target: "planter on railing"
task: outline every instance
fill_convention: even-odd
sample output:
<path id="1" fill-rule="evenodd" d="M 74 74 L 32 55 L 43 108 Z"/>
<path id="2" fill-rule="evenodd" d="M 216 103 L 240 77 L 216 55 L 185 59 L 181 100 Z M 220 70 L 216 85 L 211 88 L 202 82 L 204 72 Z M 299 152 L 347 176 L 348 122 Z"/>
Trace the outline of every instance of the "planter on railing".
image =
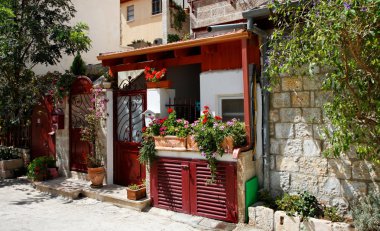
<path id="1" fill-rule="evenodd" d="M 155 146 L 156 149 L 159 150 L 166 150 L 185 151 L 186 149 L 186 138 L 183 138 L 175 136 L 154 136 Z"/>
<path id="2" fill-rule="evenodd" d="M 198 145 L 197 144 L 195 140 L 195 136 L 191 135 L 190 135 L 188 136 L 187 136 L 186 140 L 187 150 L 192 151 L 199 151 Z"/>
<path id="3" fill-rule="evenodd" d="M 226 136 L 228 137 L 225 137 L 221 145 L 225 152 L 226 153 L 231 153 L 233 152 L 234 144 L 234 139 L 230 136 Z"/>
<path id="4" fill-rule="evenodd" d="M 162 81 L 154 82 L 146 82 L 146 84 L 148 89 L 151 88 L 170 88 L 171 86 L 171 81 L 167 80 L 160 80 Z"/>

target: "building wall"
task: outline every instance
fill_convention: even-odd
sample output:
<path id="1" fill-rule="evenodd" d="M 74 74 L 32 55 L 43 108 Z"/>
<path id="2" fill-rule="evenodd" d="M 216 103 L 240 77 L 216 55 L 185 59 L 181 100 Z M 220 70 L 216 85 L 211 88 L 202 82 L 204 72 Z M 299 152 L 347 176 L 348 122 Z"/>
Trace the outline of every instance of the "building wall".
<path id="1" fill-rule="evenodd" d="M 82 57 L 87 64 L 95 64 L 99 63 L 96 57 L 101 53 L 120 50 L 120 8 L 120 0 L 72 0 L 73 3 L 77 12 L 71 23 L 75 24 L 79 22 L 85 22 L 89 27 L 89 34 L 88 34 L 92 41 L 90 50 L 86 53 L 81 53 Z M 74 57 L 70 56 L 64 55 L 60 63 L 54 66 L 50 66 L 40 65 L 35 67 L 34 69 L 37 74 L 44 74 L 49 71 L 58 71 L 62 73 L 70 67 Z"/>
<path id="2" fill-rule="evenodd" d="M 219 107 L 219 97 L 224 96 L 234 96 L 243 98 L 243 74 L 241 69 L 237 69 L 233 70 L 214 71 L 204 72 L 200 73 L 200 92 L 201 110 L 205 106 L 209 106 L 213 114 L 220 115 L 221 110 Z"/>
<path id="3" fill-rule="evenodd" d="M 356 197 L 373 191 L 380 192 L 380 167 L 367 162 L 356 159 L 354 153 L 348 153 L 336 159 L 323 157 L 322 152 L 328 144 L 324 139 L 322 130 L 327 119 L 323 112 L 322 105 L 329 100 L 330 93 L 320 90 L 321 80 L 312 80 L 306 77 L 284 77 L 271 95 L 270 120 L 270 155 L 271 159 L 270 174 L 270 192 L 277 194 L 288 192 L 295 192 L 308 191 L 322 201 L 339 207 L 343 212 L 349 208 L 349 202 Z"/>
<path id="4" fill-rule="evenodd" d="M 242 12 L 253 8 L 261 5 L 268 1 L 262 0 L 238 0 L 234 1 L 224 0 L 205 0 L 203 1 L 195 1 L 192 6 L 190 13 L 191 28 L 194 29 L 200 28 L 212 25 L 220 24 L 233 21 L 242 20 Z"/>
<path id="5" fill-rule="evenodd" d="M 162 22 L 163 18 L 162 13 L 154 15 L 151 14 L 152 10 L 152 0 L 135 0 L 134 1 L 130 1 L 121 4 L 120 8 L 121 26 L 121 45 L 124 47 L 130 44 L 135 40 L 144 39 L 145 41 L 153 43 L 154 39 L 163 38 L 163 27 Z M 134 4 L 134 20 L 127 22 L 127 7 Z"/>

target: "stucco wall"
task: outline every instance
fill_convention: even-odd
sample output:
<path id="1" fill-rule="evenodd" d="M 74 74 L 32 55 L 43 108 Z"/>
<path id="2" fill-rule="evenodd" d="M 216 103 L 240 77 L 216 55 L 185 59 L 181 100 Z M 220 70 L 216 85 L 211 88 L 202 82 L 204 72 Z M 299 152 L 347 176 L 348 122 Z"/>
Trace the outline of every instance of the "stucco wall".
<path id="1" fill-rule="evenodd" d="M 308 191 L 324 202 L 337 206 L 343 211 L 349 210 L 349 203 L 352 199 L 372 191 L 379 193 L 380 183 L 380 167 L 367 162 L 356 159 L 354 153 L 348 153 L 337 159 L 323 157 L 322 151 L 329 144 L 324 140 L 322 130 L 327 119 L 323 112 L 322 105 L 329 100 L 329 93 L 324 91 L 320 90 L 321 80 L 314 80 L 304 77 L 283 77 L 279 86 L 276 86 L 271 96 L 270 121 L 270 155 L 271 159 L 270 174 L 270 192 L 275 193 Z"/>
<path id="2" fill-rule="evenodd" d="M 237 69 L 235 70 L 230 70 L 212 71 L 204 72 L 200 74 L 200 89 L 201 109 L 205 106 L 209 106 L 213 114 L 221 115 L 221 110 L 219 107 L 219 97 L 224 96 L 239 97 L 243 98 L 243 74 L 241 69 Z"/>
<path id="3" fill-rule="evenodd" d="M 86 53 L 81 54 L 86 64 L 96 64 L 100 62 L 96 58 L 101 52 L 120 51 L 120 0 L 72 0 L 73 3 L 77 12 L 75 16 L 72 20 L 73 25 L 79 22 L 85 22 L 89 27 L 89 34 L 88 34 L 92 41 L 90 50 Z M 61 62 L 58 65 L 52 66 L 39 65 L 34 68 L 35 72 L 39 74 L 44 74 L 49 71 L 58 71 L 62 73 L 70 67 L 74 56 L 68 56 L 64 55 Z"/>
<path id="4" fill-rule="evenodd" d="M 124 47 L 132 43 L 132 41 L 142 39 L 149 42 L 153 43 L 154 39 L 159 38 L 163 38 L 162 13 L 154 15 L 151 14 L 152 10 L 152 1 L 146 0 L 136 0 L 121 4 L 120 8 L 121 26 L 121 45 Z M 134 20 L 127 22 L 127 7 L 134 4 Z"/>

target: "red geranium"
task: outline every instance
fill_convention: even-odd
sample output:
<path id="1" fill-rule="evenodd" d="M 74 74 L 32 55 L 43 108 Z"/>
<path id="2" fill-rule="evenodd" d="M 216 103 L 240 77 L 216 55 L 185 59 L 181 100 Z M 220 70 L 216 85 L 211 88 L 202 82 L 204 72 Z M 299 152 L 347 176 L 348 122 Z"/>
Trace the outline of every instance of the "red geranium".
<path id="1" fill-rule="evenodd" d="M 218 116 L 213 117 L 216 118 L 214 119 L 219 121 L 222 120 L 222 117 Z"/>
<path id="2" fill-rule="evenodd" d="M 151 68 L 147 66 L 144 70 L 145 76 L 146 81 L 151 82 L 157 82 L 163 79 L 166 73 L 166 69 L 164 67 L 163 69 L 159 71 L 155 70 L 155 68 Z"/>
<path id="3" fill-rule="evenodd" d="M 167 111 L 170 115 L 174 110 L 172 108 L 168 108 Z"/>

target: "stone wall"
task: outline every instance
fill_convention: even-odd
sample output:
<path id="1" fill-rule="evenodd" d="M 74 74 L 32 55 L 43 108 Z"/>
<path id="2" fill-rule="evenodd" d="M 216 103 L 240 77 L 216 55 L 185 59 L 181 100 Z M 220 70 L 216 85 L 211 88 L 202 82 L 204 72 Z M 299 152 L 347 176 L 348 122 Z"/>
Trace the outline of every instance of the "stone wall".
<path id="1" fill-rule="evenodd" d="M 235 21 L 243 19 L 242 12 L 253 8 L 261 5 L 268 1 L 260 0 L 204 0 L 202 1 L 196 1 L 192 4 L 190 14 L 190 24 L 192 29 L 205 27 L 211 25 L 221 24 L 223 23 Z"/>
<path id="2" fill-rule="evenodd" d="M 274 194 L 280 194 L 284 192 L 292 192 L 308 191 L 314 195 L 323 202 L 339 207 L 342 212 L 349 210 L 349 202 L 358 196 L 373 191 L 380 192 L 380 167 L 367 162 L 356 159 L 353 152 L 336 159 L 323 157 L 322 152 L 328 143 L 324 140 L 322 129 L 327 120 L 323 111 L 323 104 L 329 100 L 329 93 L 320 89 L 322 81 L 310 79 L 306 77 L 283 77 L 279 85 L 274 88 L 271 95 L 270 118 L 270 156 L 271 160 L 270 169 L 270 191 Z"/>

